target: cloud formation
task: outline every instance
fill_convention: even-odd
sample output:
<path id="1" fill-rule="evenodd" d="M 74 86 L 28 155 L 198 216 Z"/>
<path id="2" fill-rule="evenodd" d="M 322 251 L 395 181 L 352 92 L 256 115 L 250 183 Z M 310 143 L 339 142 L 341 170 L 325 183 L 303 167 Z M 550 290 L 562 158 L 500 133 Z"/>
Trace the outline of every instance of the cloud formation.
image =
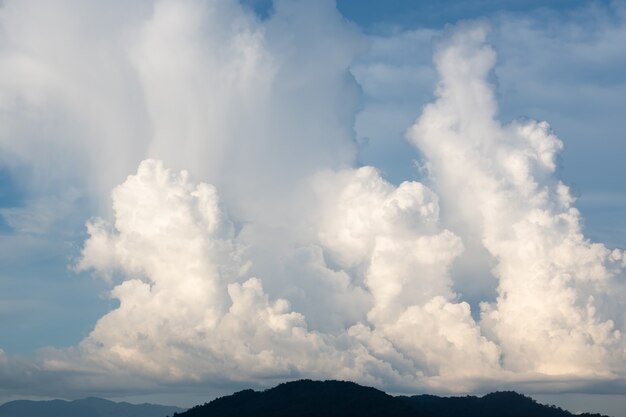
<path id="1" fill-rule="evenodd" d="M 28 2 L 5 5 L 4 78 L 17 75 L 16 84 L 0 86 L 7 119 L 0 140 L 4 163 L 34 166 L 38 186 L 55 188 L 69 181 L 89 195 L 98 214 L 87 223 L 87 236 L 75 269 L 94 272 L 111 284 L 110 297 L 120 304 L 102 317 L 77 347 L 42 350 L 39 360 L 27 366 L 0 350 L 0 369 L 10 369 L 11 381 L 0 381 L 7 390 L 20 391 L 35 378 L 57 381 L 61 388 L 113 390 L 121 386 L 150 391 L 178 385 L 213 386 L 238 383 L 265 384 L 302 377 L 350 379 L 398 392 L 422 389 L 459 392 L 483 389 L 497 382 L 511 385 L 563 379 L 569 384 L 625 379 L 624 309 L 626 253 L 586 239 L 572 193 L 556 176 L 556 159 L 564 146 L 546 123 L 529 120 L 500 124 L 491 76 L 496 59 L 483 24 L 459 25 L 439 40 L 434 61 L 439 80 L 434 96 L 406 135 L 424 158 L 425 180 L 392 184 L 373 166 L 356 167 L 358 151 L 353 139 L 359 89 L 348 68 L 366 44 L 360 34 L 336 12 L 333 2 L 276 1 L 274 14 L 262 22 L 237 2 L 164 1 L 138 3 L 132 11 L 114 4 L 104 27 L 94 26 L 93 39 L 80 40 L 85 27 L 64 25 L 65 19 L 94 23 L 95 15 L 71 2 L 43 10 Z M 484 295 L 479 306 L 463 291 L 473 279 Z M 65 157 L 85 179 L 52 169 Z M 94 65 L 90 73 L 73 56 L 82 50 Z M 12 208 L 10 219 L 17 225 L 30 211 Z M 41 112 L 50 124 L 30 123 L 32 111 Z M 56 50 L 63 41 L 73 44 L 59 59 Z M 111 188 L 112 209 L 103 208 Z M 420 40 L 432 38 L 432 32 L 419 32 Z M 364 68 L 356 79 L 372 77 Z M 22 100 L 24 108 L 5 104 Z M 471 266 L 472 276 L 458 266 Z M 43 18 L 49 25 L 34 29 Z M 59 395 L 46 387 L 39 392 Z"/>
<path id="2" fill-rule="evenodd" d="M 469 239 L 478 239 L 496 261 L 493 272 L 499 281 L 497 302 L 481 304 L 482 326 L 504 350 L 503 366 L 516 372 L 533 371 L 549 375 L 610 375 L 623 361 L 623 313 L 618 312 L 623 293 L 622 253 L 585 239 L 582 233 L 580 214 L 573 206 L 574 200 L 568 188 L 554 176 L 556 156 L 563 144 L 551 131 L 547 122 L 524 121 L 502 126 L 495 119 L 497 107 L 487 76 L 494 64 L 495 54 L 485 43 L 485 29 L 478 27 L 453 34 L 434 57 L 440 76 L 436 101 L 425 108 L 421 117 L 411 130 L 410 137 L 427 157 L 436 191 L 448 203 L 446 216 L 453 220 Z"/>
<path id="3" fill-rule="evenodd" d="M 281 234 L 280 256 L 256 273 L 254 247 L 261 244 L 263 225 L 246 225 L 238 234 L 220 205 L 217 190 L 208 184 L 191 184 L 187 173 L 174 174 L 157 161 L 147 160 L 113 194 L 115 221 L 113 228 L 100 219 L 92 221 L 79 268 L 93 268 L 106 274 L 117 269 L 123 280 L 111 293 L 121 306 L 100 319 L 91 335 L 80 344 L 80 355 L 90 361 L 158 378 L 209 380 L 223 374 L 234 380 L 319 375 L 407 387 L 429 386 L 437 389 L 455 380 L 455 388 L 475 388 L 470 381 L 520 375 L 567 376 L 577 378 L 614 377 L 622 372 L 624 345 L 620 330 L 624 321 L 619 310 L 623 253 L 587 241 L 581 233 L 580 218 L 567 187 L 554 177 L 556 155 L 563 145 L 544 122 L 524 121 L 503 126 L 494 118 L 497 106 L 487 79 L 496 55 L 485 43 L 486 28 L 474 25 L 454 31 L 439 47 L 434 59 L 440 76 L 436 100 L 426 108 L 408 134 L 427 159 L 434 191 L 415 181 L 392 186 L 372 167 L 321 172 L 310 179 L 303 222 L 289 225 L 305 229 Z M 493 272 L 499 283 L 497 301 L 481 303 L 481 321 L 473 320 L 468 302 L 460 302 L 452 289 L 451 263 L 464 253 L 461 236 L 474 245 L 482 245 L 496 262 Z M 266 292 L 263 283 L 277 279 L 267 271 L 281 271 L 287 264 L 292 268 L 278 280 L 288 280 L 288 290 Z M 448 204 L 440 217 L 439 197 Z M 308 302 L 296 294 L 316 298 Z M 307 316 L 317 323 L 309 328 Z M 323 289 L 310 291 L 319 282 Z M 313 309 L 312 302 L 327 310 Z M 460 235 L 442 227 L 447 224 Z M 294 274 L 293 264 L 302 271 Z"/>

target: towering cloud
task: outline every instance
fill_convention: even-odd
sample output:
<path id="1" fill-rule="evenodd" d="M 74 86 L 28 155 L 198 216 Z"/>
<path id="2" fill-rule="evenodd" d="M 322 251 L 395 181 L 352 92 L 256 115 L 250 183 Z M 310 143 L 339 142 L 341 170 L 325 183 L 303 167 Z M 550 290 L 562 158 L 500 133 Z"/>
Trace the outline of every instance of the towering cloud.
<path id="1" fill-rule="evenodd" d="M 275 248 L 287 259 L 274 259 L 271 267 L 280 277 L 281 269 L 289 269 L 283 278 L 267 274 L 267 268 L 257 268 L 254 246 L 269 243 L 244 229 L 237 234 L 219 202 L 215 187 L 191 183 L 186 172 L 177 174 L 163 167 L 163 163 L 149 159 L 141 163 L 137 172 L 113 191 L 114 225 L 97 218 L 88 225 L 89 235 L 78 268 L 93 268 L 112 280 L 121 279 L 110 293 L 121 305 L 100 319 L 92 333 L 80 345 L 76 354 L 53 362 L 56 369 L 73 369 L 76 361 L 95 370 L 109 370 L 168 381 L 191 380 L 205 381 L 217 378 L 253 380 L 281 375 L 312 375 L 372 381 L 396 381 L 403 386 L 428 383 L 424 378 L 437 377 L 479 376 L 498 367 L 499 348 L 481 335 L 466 303 L 455 303 L 449 273 L 450 264 L 463 249 L 458 237 L 438 226 L 438 198 L 420 183 L 404 183 L 397 188 L 384 181 L 373 168 L 322 173 L 312 180 L 311 206 L 317 204 L 312 226 L 318 232 L 312 241 L 296 243 L 293 237 L 283 235 L 292 248 Z M 264 282 L 289 279 L 288 290 L 265 292 Z M 294 297 L 296 310 L 281 294 Z M 298 293 L 315 298 L 307 303 Z M 307 316 L 312 317 L 313 327 L 307 325 Z"/>
<path id="2" fill-rule="evenodd" d="M 620 368 L 624 358 L 623 316 L 618 310 L 623 294 L 622 253 L 588 241 L 582 234 L 580 214 L 572 205 L 574 201 L 568 188 L 554 176 L 556 155 L 563 143 L 554 136 L 546 122 L 524 121 L 501 126 L 495 118 L 497 107 L 487 76 L 494 63 L 495 53 L 485 43 L 485 29 L 480 26 L 452 34 L 436 54 L 435 61 L 441 77 L 437 92 L 438 100 L 427 106 L 409 136 L 428 158 L 436 191 L 447 203 L 446 217 L 468 238 L 483 245 L 497 262 L 493 272 L 499 280 L 497 302 L 481 304 L 482 327 L 503 348 L 504 368 L 518 372 L 533 371 L 550 375 L 608 375 Z"/>
<path id="3" fill-rule="evenodd" d="M 52 194 L 69 180 L 94 210 L 75 269 L 104 277 L 116 304 L 74 348 L 42 350 L 38 361 L 20 374 L 21 363 L 0 349 L 0 369 L 11 369 L 11 389 L 34 379 L 53 380 L 61 387 L 111 389 L 127 384 L 138 390 L 157 390 L 179 385 L 220 386 L 237 383 L 266 384 L 301 377 L 350 379 L 397 391 L 424 389 L 447 391 L 479 390 L 495 382 L 515 384 L 564 378 L 570 381 L 625 379 L 624 309 L 626 253 L 586 240 L 570 189 L 556 177 L 556 159 L 563 146 L 546 122 L 520 121 L 502 125 L 490 79 L 497 55 L 486 43 L 486 28 L 480 24 L 461 25 L 445 35 L 435 50 L 435 64 L 439 79 L 434 98 L 406 134 L 423 157 L 427 173 L 423 182 L 407 181 L 394 185 L 374 166 L 357 166 L 358 152 L 353 133 L 359 90 L 348 68 L 365 44 L 362 36 L 338 14 L 331 1 L 275 1 L 275 11 L 263 22 L 235 1 L 162 1 L 139 3 L 127 14 L 121 5 L 110 6 L 106 28 L 94 26 L 93 39 L 81 40 L 82 29 L 65 22 L 95 23 L 99 14 L 68 2 L 43 11 L 28 2 L 4 6 L 3 77 L 25 74 L 15 85 L 0 84 L 3 102 L 20 101 L 54 121 L 65 117 L 72 123 L 28 124 L 32 113 L 11 105 L 0 139 L 3 155 L 15 156 L 15 165 L 33 165 L 36 178 L 55 172 L 37 184 Z M 62 156 L 45 154 L 52 148 L 75 164 L 68 172 L 54 171 Z M 84 61 L 70 61 L 81 50 L 94 66 L 87 72 Z M 50 13 L 49 26 L 37 27 L 43 13 Z M 470 297 L 462 289 L 476 286 Z M 60 47 L 70 41 L 69 52 Z"/>
<path id="4" fill-rule="evenodd" d="M 308 354 L 313 358 L 317 336 L 309 335 L 302 315 L 289 311 L 289 303 L 283 299 L 269 300 L 259 279 L 247 276 L 246 267 L 234 237 L 232 224 L 221 209 L 215 188 L 207 184 L 191 184 L 186 173 L 174 174 L 157 161 L 147 160 L 140 164 L 137 174 L 130 177 L 112 193 L 116 220 L 113 232 L 98 219 L 89 225 L 90 238 L 86 244 L 80 268 L 92 267 L 102 272 L 121 275 L 124 280 L 113 288 L 111 295 L 120 301 L 120 306 L 100 320 L 89 337 L 81 343 L 80 350 L 86 359 L 104 367 L 108 364 L 143 375 L 177 380 L 199 379 L 224 374 L 237 378 L 269 372 L 286 372 Z M 245 277 L 243 283 L 236 282 L 241 275 Z"/>

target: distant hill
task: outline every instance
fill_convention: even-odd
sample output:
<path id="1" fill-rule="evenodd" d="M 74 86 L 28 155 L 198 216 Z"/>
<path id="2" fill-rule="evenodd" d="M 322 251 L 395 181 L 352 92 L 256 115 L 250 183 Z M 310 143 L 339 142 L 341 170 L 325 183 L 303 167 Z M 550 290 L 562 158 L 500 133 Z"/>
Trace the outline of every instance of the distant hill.
<path id="1" fill-rule="evenodd" d="M 232 395 L 219 398 L 203 405 L 194 407 L 183 413 L 177 417 L 267 417 L 377 417 L 381 416 L 402 417 L 431 416 L 417 412 L 410 404 L 404 403 L 385 393 L 373 388 L 361 386 L 351 382 L 333 381 L 320 381 L 303 380 L 294 382 L 284 383 L 274 388 L 260 392 L 245 390 Z"/>
<path id="2" fill-rule="evenodd" d="M 303 380 L 281 384 L 274 388 L 259 392 L 251 390 L 246 390 L 197 406 L 177 415 L 177 417 L 415 417 L 572 417 L 572 413 L 553 406 L 542 405 L 530 398 L 514 392 L 498 392 L 479 397 L 472 396 L 460 397 L 440 397 L 429 395 L 403 396 L 395 397 L 373 388 L 362 386 L 351 382 Z M 605 417 L 598 414 L 585 414 L 586 417 Z"/>
<path id="3" fill-rule="evenodd" d="M 395 397 L 407 404 L 411 405 L 414 409 L 423 411 L 437 417 L 489 417 L 493 416 L 504 417 L 571 417 L 573 414 L 558 407 L 543 405 L 530 398 L 515 392 L 508 391 L 488 394 L 482 397 L 471 396 L 459 397 L 441 397 L 429 395 L 418 395 L 410 397 Z M 577 416 L 596 417 L 605 417 L 598 414 L 585 413 Z"/>
<path id="4" fill-rule="evenodd" d="M 136 405 L 123 402 L 118 403 L 103 399 L 93 397 L 72 401 L 57 400 L 45 401 L 37 401 L 19 400 L 6 403 L 0 406 L 0 417 L 162 417 L 171 416 L 177 412 L 182 412 L 184 409 L 178 407 L 149 404 L 144 404 Z"/>

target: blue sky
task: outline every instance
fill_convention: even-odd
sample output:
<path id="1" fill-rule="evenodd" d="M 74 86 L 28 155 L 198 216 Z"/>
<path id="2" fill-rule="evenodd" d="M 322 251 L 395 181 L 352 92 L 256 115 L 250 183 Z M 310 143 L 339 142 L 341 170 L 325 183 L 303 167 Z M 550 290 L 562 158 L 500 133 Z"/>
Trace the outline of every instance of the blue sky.
<path id="1" fill-rule="evenodd" d="M 623 163 L 626 97 L 626 4 L 622 1 L 489 2 L 327 1 L 166 2 L 146 1 L 126 4 L 7 2 L 2 5 L 0 171 L 0 367 L 0 398 L 95 395 L 140 398 L 152 395 L 188 403 L 199 392 L 224 392 L 247 385 L 258 387 L 297 377 L 333 377 L 351 379 L 395 392 L 422 391 L 451 393 L 482 392 L 501 387 L 572 401 L 571 392 L 612 395 L 623 391 L 626 372 L 621 365 L 624 287 L 623 252 L 626 247 L 626 167 Z M 461 376 L 436 359 L 446 349 L 401 336 L 438 331 L 469 357 L 452 350 L 446 356 L 480 364 Z M 221 368 L 213 359 L 229 346 L 240 361 L 235 368 Z M 533 298 L 543 290 L 563 304 L 558 312 Z M 519 311 L 535 311 L 527 324 L 514 320 L 514 300 L 524 300 Z M 165 370 L 147 360 L 173 354 L 180 359 Z M 529 346 L 509 336 L 528 328 Z M 563 348 L 561 362 L 538 352 Z M 394 352 L 383 354 L 375 346 L 384 340 Z M 127 385 L 118 383 L 128 369 L 135 370 Z M 87 385 L 79 378 L 84 371 L 94 376 Z M 244 322 L 264 329 L 251 335 Z M 306 359 L 289 353 L 297 345 Z M 239 371 L 249 363 L 255 364 L 249 374 Z M 367 363 L 364 369 L 345 363 Z M 211 337 L 221 345 L 204 344 Z M 45 386 L 52 379 L 59 389 Z"/>

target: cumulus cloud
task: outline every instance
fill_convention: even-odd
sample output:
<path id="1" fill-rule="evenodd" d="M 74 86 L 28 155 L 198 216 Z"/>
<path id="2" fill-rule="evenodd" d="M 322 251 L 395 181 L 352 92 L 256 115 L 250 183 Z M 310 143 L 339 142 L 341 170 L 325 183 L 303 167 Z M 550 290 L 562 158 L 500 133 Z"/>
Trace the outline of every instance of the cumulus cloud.
<path id="1" fill-rule="evenodd" d="M 157 161 L 147 160 L 140 164 L 137 174 L 130 177 L 113 192 L 116 223 L 112 229 L 101 220 L 94 220 L 89 226 L 90 237 L 86 244 L 79 268 L 92 268 L 111 275 L 116 269 L 123 279 L 111 292 L 111 296 L 119 300 L 120 306 L 99 320 L 93 332 L 79 346 L 80 355 L 96 366 L 130 369 L 138 375 L 156 376 L 168 380 L 202 380 L 208 376 L 226 375 L 234 379 L 270 374 L 289 374 L 291 368 L 302 366 L 305 355 L 313 356 L 315 345 L 324 345 L 321 337 L 307 332 L 304 316 L 290 310 L 289 302 L 283 299 L 270 300 L 263 289 L 261 280 L 248 276 L 248 265 L 242 260 L 231 222 L 222 211 L 215 188 L 205 183 L 192 184 L 185 172 L 176 175 Z"/>
<path id="2" fill-rule="evenodd" d="M 2 2 L 2 16 L 0 96 L 0 164 L 24 185 L 24 205 L 1 210 L 14 235 L 2 240 L 16 257 L 15 245 L 25 233 L 33 244 L 19 253 L 22 263 L 31 265 L 35 246 L 62 247 L 61 264 L 81 250 L 84 220 L 93 215 L 112 221 L 110 192 L 147 157 L 158 158 L 177 171 L 184 170 L 219 187 L 223 203 L 235 217 L 233 228 L 256 241 L 254 257 L 260 271 L 264 249 L 272 254 L 266 268 L 273 268 L 273 257 L 282 257 L 279 238 L 298 215 L 299 184 L 320 167 L 350 167 L 356 157 L 351 128 L 360 90 L 347 70 L 354 56 L 365 47 L 363 36 L 342 18 L 331 2 L 277 1 L 271 16 L 262 22 L 237 1 L 142 1 L 129 6 L 122 2 L 54 2 L 42 6 L 34 2 Z M 287 273 L 319 276 L 316 258 L 321 256 L 318 248 L 302 248 L 299 252 L 300 259 L 312 258 L 313 265 L 304 266 L 296 255 L 272 284 L 293 292 L 293 287 L 281 286 Z M 362 290 L 356 300 L 337 307 L 344 310 L 328 319 L 310 320 L 314 326 L 342 326 L 357 314 L 349 304 L 367 298 Z M 350 288 L 348 280 L 328 268 L 328 286 L 310 284 L 310 291 L 321 289 L 324 296 L 332 297 L 340 287 Z M 116 283 L 120 270 L 119 259 L 104 272 Z M 299 302 L 311 310 L 322 308 L 301 291 Z M 99 248 L 95 235 L 89 250 L 113 256 L 106 248 Z M 130 250 L 130 242 L 118 242 L 118 250 Z M 93 255 L 94 267 L 108 262 Z M 78 291 L 69 291 L 66 299 L 83 295 Z M 140 268 L 150 268 L 148 259 Z M 261 245 L 261 236 L 270 243 Z"/>
<path id="3" fill-rule="evenodd" d="M 620 252 L 614 256 L 604 245 L 590 242 L 582 234 L 580 213 L 573 207 L 574 200 L 568 188 L 555 177 L 555 157 L 563 146 L 546 122 L 524 121 L 503 126 L 495 119 L 497 108 L 487 74 L 494 65 L 495 53 L 485 42 L 486 29 L 478 26 L 452 35 L 437 52 L 435 61 L 441 77 L 435 102 L 427 106 L 408 135 L 424 153 L 430 165 L 435 190 L 447 203 L 446 215 L 465 236 L 479 240 L 495 260 L 494 274 L 499 280 L 497 302 L 481 304 L 481 328 L 503 348 L 503 363 L 506 368 L 517 372 L 532 371 L 550 375 L 609 375 L 621 369 L 624 354 L 623 315 L 619 310 L 623 289 L 623 271 L 619 262 Z"/>
<path id="4" fill-rule="evenodd" d="M 462 245 L 458 238 L 448 231 L 439 229 L 438 222 L 439 209 L 437 197 L 421 183 L 407 182 L 395 187 L 383 180 L 372 167 L 363 168 L 320 176 L 316 185 L 320 193 L 324 193 L 329 201 L 318 228 L 320 241 L 335 264 L 346 270 L 354 270 L 353 275 L 368 288 L 374 299 L 374 308 L 369 314 L 370 321 L 392 322 L 407 306 L 424 302 L 437 295 L 452 296 L 447 270 L 451 262 L 462 250 Z"/>
<path id="5" fill-rule="evenodd" d="M 162 390 L 175 386 L 251 383 L 262 385 L 302 377 L 350 379 L 397 391 L 477 391 L 497 381 L 519 386 L 536 380 L 624 378 L 624 253 L 586 239 L 572 193 L 556 176 L 557 156 L 564 146 L 545 122 L 517 121 L 504 125 L 497 120 L 498 106 L 490 80 L 497 54 L 486 42 L 486 27 L 473 23 L 451 30 L 436 47 L 435 64 L 439 79 L 434 98 L 407 133 L 410 141 L 425 158 L 425 180 L 390 183 L 375 166 L 355 167 L 359 156 L 352 136 L 360 91 L 348 69 L 365 44 L 361 35 L 337 13 L 332 2 L 276 1 L 273 14 L 262 22 L 237 2 L 163 1 L 140 3 L 128 14 L 115 4 L 105 26 L 95 26 L 92 39 L 80 39 L 85 27 L 68 25 L 67 21 L 89 24 L 97 14 L 69 3 L 44 11 L 27 2 L 5 4 L 4 72 L 7 76 L 27 71 L 17 84 L 0 84 L 6 119 L 0 138 L 2 152 L 35 167 L 35 178 L 53 171 L 45 185 L 72 182 L 97 202 L 75 270 L 95 272 L 111 285 L 110 297 L 118 302 L 76 347 L 44 350 L 36 364 L 24 367 L 0 349 L 0 369 L 57 382 L 63 388 Z M 370 87 L 387 74 L 364 66 L 354 74 Z M 67 172 L 54 172 L 64 154 L 86 178 Z M 81 50 L 96 63 L 91 74 L 72 57 Z M 406 38 L 430 43 L 433 32 L 419 31 Z M 472 279 L 481 290 L 470 297 L 462 291 Z M 94 109 L 86 105 L 91 97 L 104 97 Z M 66 40 L 70 46 L 59 59 L 56 51 Z M 473 265 L 472 274 L 460 273 L 459 265 Z M 469 299 L 481 295 L 479 313 Z M 111 210 L 102 208 L 111 187 Z M 62 117 L 73 123 L 46 125 Z M 15 389 L 12 381 L 0 380 L 4 388 Z M 379 94 L 380 88 L 365 88 L 365 94 Z M 493 283 L 494 298 L 483 289 Z M 60 154 L 47 160 L 49 148 Z"/>
<path id="6" fill-rule="evenodd" d="M 254 251 L 247 249 L 256 243 L 243 230 L 237 235 L 212 185 L 193 183 L 186 172 L 176 173 L 164 167 L 160 161 L 147 160 L 112 193 L 115 224 L 96 218 L 87 225 L 89 233 L 78 269 L 92 268 L 110 280 L 120 280 L 110 293 L 120 306 L 100 319 L 91 333 L 73 352 L 53 352 L 45 363 L 46 369 L 69 372 L 85 369 L 104 373 L 104 381 L 114 374 L 132 373 L 134 377 L 157 378 L 166 381 L 252 380 L 309 376 L 345 378 L 381 384 L 391 382 L 405 387 L 428 384 L 427 376 L 457 376 L 453 370 L 463 368 L 463 374 L 477 376 L 498 366 L 499 348 L 481 336 L 467 303 L 455 303 L 448 272 L 451 261 L 463 250 L 459 238 L 437 226 L 439 209 L 436 196 L 421 184 L 408 182 L 396 187 L 388 183 L 371 167 L 320 174 L 311 180 L 313 202 L 318 201 L 317 239 L 301 247 L 293 246 L 283 267 L 298 262 L 302 275 L 293 275 L 294 269 L 289 269 L 292 291 L 281 291 L 295 299 L 295 304 L 264 289 L 264 283 L 276 279 L 273 275 L 256 276 Z M 316 297 L 308 303 L 297 296 Z M 474 367 L 463 366 L 468 360 Z M 309 315 L 314 325 L 307 325 Z"/>

